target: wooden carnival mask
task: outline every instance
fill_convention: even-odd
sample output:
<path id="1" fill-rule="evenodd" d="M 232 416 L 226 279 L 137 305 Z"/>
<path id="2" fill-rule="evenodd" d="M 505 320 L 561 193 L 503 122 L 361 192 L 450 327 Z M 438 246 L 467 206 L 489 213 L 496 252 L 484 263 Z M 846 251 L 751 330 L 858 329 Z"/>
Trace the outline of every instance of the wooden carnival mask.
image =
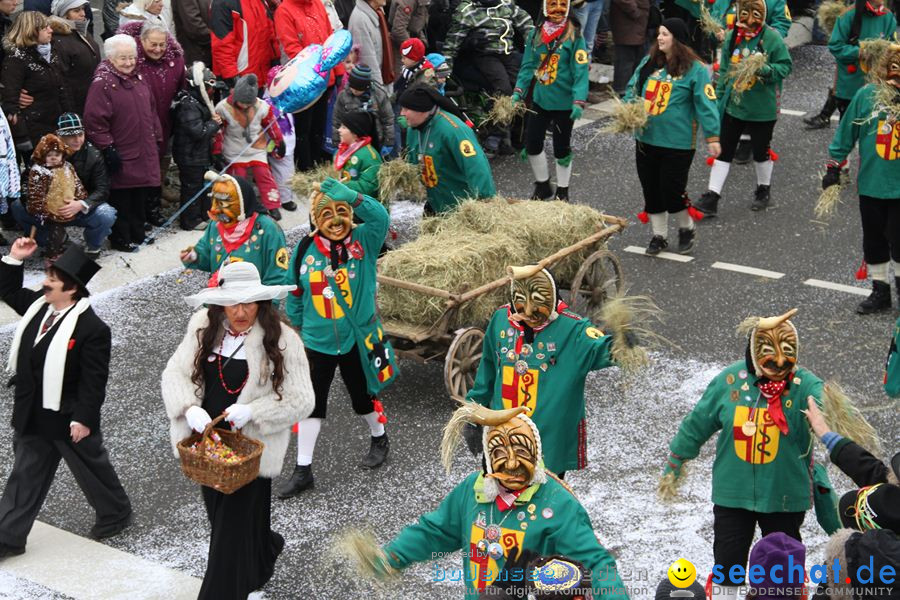
<path id="1" fill-rule="evenodd" d="M 505 488 L 514 491 L 524 489 L 531 484 L 538 463 L 540 459 L 539 446 L 534 430 L 527 421 L 518 417 L 513 418 L 493 427 L 487 431 L 485 453 L 492 470 L 487 476 L 497 479 Z"/>
<path id="2" fill-rule="evenodd" d="M 781 381 L 788 378 L 797 365 L 799 346 L 798 335 L 796 329 L 789 319 L 798 311 L 794 309 L 780 316 L 760 319 L 759 324 L 751 332 L 750 345 L 751 356 L 758 376 L 765 377 L 772 381 Z"/>
<path id="3" fill-rule="evenodd" d="M 569 10 L 569 0 L 545 0 L 544 5 L 544 14 L 553 24 L 560 24 L 567 18 Z"/>
<path id="4" fill-rule="evenodd" d="M 891 85 L 900 89 L 900 45 L 892 44 L 888 50 L 884 58 L 885 70 L 885 80 Z"/>
<path id="5" fill-rule="evenodd" d="M 767 8 L 764 0 L 741 0 L 738 5 L 737 12 L 737 27 L 753 32 L 758 30 L 762 27 L 766 20 Z"/>
<path id="6" fill-rule="evenodd" d="M 215 180 L 211 188 L 211 209 L 207 212 L 211 220 L 221 223 L 227 228 L 233 228 L 244 217 L 240 191 L 237 183 L 232 177 L 220 177 Z"/>
<path id="7" fill-rule="evenodd" d="M 323 236 L 332 241 L 341 241 L 349 235 L 353 227 L 353 208 L 345 202 L 338 202 L 323 194 L 319 194 L 315 201 L 312 209 L 313 215 L 313 222 L 318 230 Z"/>
<path id="8" fill-rule="evenodd" d="M 508 271 L 512 280 L 511 287 L 511 303 L 514 315 L 517 319 L 534 329 L 545 325 L 551 318 L 557 308 L 557 298 L 555 282 L 547 270 L 533 267 L 509 267 Z"/>

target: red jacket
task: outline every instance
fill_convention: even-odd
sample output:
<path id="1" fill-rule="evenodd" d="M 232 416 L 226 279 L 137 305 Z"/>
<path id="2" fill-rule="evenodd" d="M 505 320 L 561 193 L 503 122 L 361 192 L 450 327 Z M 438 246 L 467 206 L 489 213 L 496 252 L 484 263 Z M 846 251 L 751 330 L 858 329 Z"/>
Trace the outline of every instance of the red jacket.
<path id="1" fill-rule="evenodd" d="M 324 44 L 327 39 L 333 32 L 326 10 L 321 0 L 283 0 L 275 13 L 275 30 L 286 55 L 291 59 L 307 46 L 313 44 Z M 335 82 L 335 75 L 344 75 L 345 70 L 342 62 L 331 71 L 328 86 L 331 87 Z"/>
<path id="2" fill-rule="evenodd" d="M 217 76 L 227 79 L 254 72 L 262 85 L 266 80 L 267 72 L 274 62 L 281 58 L 272 20 L 272 10 L 266 0 L 212 0 L 210 7 L 210 23 L 213 64 L 212 69 Z"/>

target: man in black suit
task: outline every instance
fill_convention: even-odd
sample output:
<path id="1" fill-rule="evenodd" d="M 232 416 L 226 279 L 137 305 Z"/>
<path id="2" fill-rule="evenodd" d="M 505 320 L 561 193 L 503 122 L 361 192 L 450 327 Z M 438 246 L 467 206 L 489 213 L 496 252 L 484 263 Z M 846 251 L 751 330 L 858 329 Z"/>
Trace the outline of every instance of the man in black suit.
<path id="1" fill-rule="evenodd" d="M 90 533 L 97 539 L 119 534 L 132 520 L 131 504 L 109 460 L 100 431 L 100 408 L 105 396 L 111 349 L 111 330 L 91 309 L 86 285 L 100 267 L 86 256 L 80 247 L 73 245 L 48 267 L 41 292 L 23 288 L 23 261 L 35 252 L 37 245 L 32 238 L 19 238 L 0 262 L 0 298 L 23 317 L 14 335 L 7 370 L 16 371 L 11 383 L 15 385 L 12 425 L 14 432 L 14 463 L 0 502 L 0 558 L 24 553 L 28 535 L 46 497 L 61 458 L 65 460 L 96 514 L 96 522 Z"/>

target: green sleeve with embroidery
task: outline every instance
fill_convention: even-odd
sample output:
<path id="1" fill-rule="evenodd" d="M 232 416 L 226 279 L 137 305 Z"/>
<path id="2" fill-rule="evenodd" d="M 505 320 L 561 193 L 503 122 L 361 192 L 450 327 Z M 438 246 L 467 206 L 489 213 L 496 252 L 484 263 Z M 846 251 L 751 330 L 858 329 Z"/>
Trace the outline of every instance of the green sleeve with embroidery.
<path id="1" fill-rule="evenodd" d="M 354 212 L 364 222 L 358 225 L 355 231 L 357 239 L 361 241 L 366 253 L 366 257 L 370 258 L 374 274 L 374 265 L 390 226 L 390 216 L 386 208 L 371 196 L 363 195 L 360 203 L 354 207 Z"/>
<path id="2" fill-rule="evenodd" d="M 691 411 L 682 421 L 676 435 L 669 444 L 669 450 L 683 461 L 694 459 L 699 453 L 702 447 L 716 431 L 723 427 L 717 409 L 720 396 L 724 393 L 722 387 L 725 376 L 724 372 L 718 375 L 709 385 L 699 401 Z"/>
<path id="3" fill-rule="evenodd" d="M 299 246 L 299 242 L 295 247 L 292 253 L 288 270 L 288 276 L 290 280 L 290 284 L 298 286 L 296 290 L 288 294 L 285 303 L 285 312 L 290 322 L 298 331 L 302 330 L 303 322 L 303 302 L 301 284 L 298 275 L 298 261 L 302 261 L 303 257 L 298 255 Z"/>
<path id="4" fill-rule="evenodd" d="M 382 164 L 382 160 L 379 153 L 369 144 L 356 151 L 341 171 L 349 176 L 349 180 L 344 182 L 346 186 L 361 194 L 377 199 L 379 195 L 378 174 Z M 352 162 L 354 158 L 358 159 L 356 163 Z"/>
<path id="5" fill-rule="evenodd" d="M 582 362 L 585 374 L 591 371 L 603 369 L 615 365 L 611 355 L 612 335 L 600 335 L 600 331 L 588 319 L 581 319 L 578 323 L 575 338 L 579 353 L 583 358 Z"/>
<path id="6" fill-rule="evenodd" d="M 778 32 L 782 38 L 786 37 L 790 29 L 792 22 L 785 0 L 766 0 L 767 9 L 766 24 L 770 26 Z"/>

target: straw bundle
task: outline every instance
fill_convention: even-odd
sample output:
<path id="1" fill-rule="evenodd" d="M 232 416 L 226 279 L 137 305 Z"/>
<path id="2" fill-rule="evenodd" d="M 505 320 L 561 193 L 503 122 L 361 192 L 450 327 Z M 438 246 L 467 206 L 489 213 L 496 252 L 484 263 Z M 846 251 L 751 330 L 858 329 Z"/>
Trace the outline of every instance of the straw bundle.
<path id="1" fill-rule="evenodd" d="M 311 194 L 317 190 L 316 185 L 321 183 L 329 177 L 337 178 L 338 175 L 331 164 L 320 164 L 310 171 L 296 172 L 291 179 L 290 186 L 296 195 L 301 198 L 309 198 Z"/>
<path id="2" fill-rule="evenodd" d="M 420 167 L 409 163 L 401 157 L 397 159 L 385 162 L 380 168 L 378 173 L 379 193 L 379 198 L 387 207 L 392 201 L 405 200 L 423 202 L 426 197 L 425 189 L 422 183 Z"/>
<path id="3" fill-rule="evenodd" d="M 642 342 L 644 346 L 651 342 L 658 342 L 663 339 L 646 326 L 650 322 L 659 320 L 660 310 L 648 296 L 635 296 L 629 297 L 621 296 L 609 300 L 601 306 L 599 317 L 607 333 L 613 336 L 611 353 L 616 364 L 626 372 L 633 373 L 638 371 L 650 362 L 645 348 L 637 344 Z"/>
<path id="4" fill-rule="evenodd" d="M 733 97 L 737 103 L 740 99 L 741 94 L 750 88 L 755 81 L 760 70 L 766 63 L 766 55 L 759 53 L 755 53 L 748 56 L 736 63 L 732 64 L 729 70 L 729 75 L 733 82 Z"/>
<path id="5" fill-rule="evenodd" d="M 829 219 L 835 215 L 841 199 L 841 190 L 845 187 L 843 183 L 839 183 L 828 187 L 822 191 L 816 203 L 814 210 L 815 216 L 820 219 Z"/>
<path id="6" fill-rule="evenodd" d="M 380 274 L 452 292 L 473 289 L 502 277 L 508 264 L 532 264 L 564 247 L 585 238 L 604 226 L 601 214 L 589 207 L 562 202 L 510 201 L 499 197 L 488 201 L 466 201 L 447 216 L 423 220 L 419 238 L 388 253 L 380 261 Z M 445 310 L 445 299 L 385 285 L 379 288 L 378 303 L 382 316 L 411 324 L 432 325 Z M 498 306 L 508 301 L 508 291 L 504 287 L 468 302 L 460 308 L 458 323 L 485 324 Z M 569 282 L 586 255 L 586 250 L 569 257 L 552 268 L 558 282 L 562 285 Z"/>
<path id="7" fill-rule="evenodd" d="M 838 18 L 850 8 L 841 0 L 825 0 L 820 5 L 817 11 L 817 17 L 820 25 L 830 37 Z"/>
<path id="8" fill-rule="evenodd" d="M 492 105 L 485 118 L 484 124 L 495 124 L 502 127 L 510 124 L 516 117 L 522 116 L 528 111 L 525 103 L 521 101 L 513 103 L 512 96 L 499 94 L 491 97 L 492 101 Z"/>
<path id="9" fill-rule="evenodd" d="M 723 25 L 716 19 L 712 15 L 705 5 L 701 5 L 700 10 L 699 22 L 702 31 L 710 36 L 715 37 L 724 31 Z"/>
<path id="10" fill-rule="evenodd" d="M 883 449 L 877 433 L 867 421 L 859 410 L 846 395 L 840 385 L 833 381 L 827 381 L 825 385 L 822 399 L 823 407 L 822 411 L 829 428 L 842 436 L 850 439 L 877 456 L 883 456 Z"/>
<path id="11" fill-rule="evenodd" d="M 891 48 L 891 41 L 884 39 L 876 38 L 874 39 L 863 40 L 859 42 L 859 61 L 861 69 L 867 74 L 867 80 L 870 82 L 876 82 L 880 79 L 879 68 L 886 53 Z"/>
<path id="12" fill-rule="evenodd" d="M 612 118 L 611 122 L 603 128 L 603 132 L 617 134 L 622 133 L 632 135 L 642 130 L 646 126 L 648 119 L 648 113 L 643 99 L 639 98 L 628 102 L 624 102 L 615 97 Z"/>
<path id="13" fill-rule="evenodd" d="M 875 118 L 881 112 L 885 113 L 888 121 L 900 121 L 900 95 L 897 88 L 890 84 L 884 81 L 879 81 L 876 85 L 876 91 L 874 97 L 874 102 L 879 112 L 873 112 Z"/>
<path id="14" fill-rule="evenodd" d="M 349 529 L 338 535 L 335 541 L 334 549 L 337 556 L 347 561 L 360 576 L 369 579 L 381 580 L 396 576 L 398 571 L 389 565 L 384 551 L 379 547 L 374 536 L 371 532 L 354 529 Z"/>
<path id="15" fill-rule="evenodd" d="M 678 492 L 680 487 L 684 481 L 687 474 L 686 465 L 681 466 L 679 476 L 672 472 L 667 472 L 659 479 L 657 490 L 658 496 L 662 501 L 669 502 L 678 499 Z"/>

